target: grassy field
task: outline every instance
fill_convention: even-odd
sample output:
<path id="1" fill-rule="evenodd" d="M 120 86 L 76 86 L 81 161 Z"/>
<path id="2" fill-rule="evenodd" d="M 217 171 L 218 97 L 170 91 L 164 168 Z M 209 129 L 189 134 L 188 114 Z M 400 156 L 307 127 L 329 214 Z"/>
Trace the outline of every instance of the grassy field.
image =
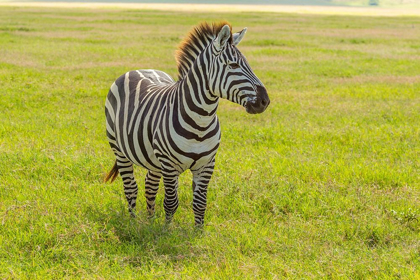
<path id="1" fill-rule="evenodd" d="M 289 278 L 420 279 L 420 17 L 371 17 L 304 15 L 263 13 L 219 14 L 130 10 L 19 8 L 0 8 L 0 279 L 57 279 L 61 278 L 132 279 L 141 277 L 207 279 L 254 278 L 280 279 Z M 157 219 L 150 222 L 147 218 L 142 189 L 145 170 L 135 169 L 140 188 L 138 218 L 132 220 L 128 213 L 120 178 L 112 184 L 102 184 L 103 177 L 115 161 L 105 137 L 104 102 L 109 86 L 120 75 L 129 70 L 145 68 L 161 69 L 176 77 L 174 54 L 176 46 L 190 28 L 202 20 L 228 19 L 237 31 L 246 26 L 249 32 L 239 47 L 269 91 L 271 105 L 263 115 L 249 115 L 236 104 L 222 102 L 219 111 L 223 134 L 215 172 L 210 184 L 206 223 L 203 231 L 194 230 L 193 224 L 191 175 L 188 171 L 180 177 L 180 206 L 171 225 L 165 225 L 162 186 L 157 199 Z"/>

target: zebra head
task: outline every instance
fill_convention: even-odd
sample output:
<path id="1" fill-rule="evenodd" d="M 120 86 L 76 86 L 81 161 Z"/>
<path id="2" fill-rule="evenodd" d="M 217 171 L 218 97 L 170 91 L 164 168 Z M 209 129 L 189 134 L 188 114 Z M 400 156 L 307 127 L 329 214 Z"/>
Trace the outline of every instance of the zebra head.
<path id="1" fill-rule="evenodd" d="M 264 112 L 270 102 L 266 89 L 262 83 L 251 69 L 246 59 L 236 47 L 245 35 L 247 29 L 245 28 L 240 32 L 232 34 L 229 25 L 224 25 L 210 45 L 212 54 L 209 69 L 209 89 L 211 93 L 219 97 L 224 98 L 241 105 L 246 108 L 247 113 L 256 114 Z"/>

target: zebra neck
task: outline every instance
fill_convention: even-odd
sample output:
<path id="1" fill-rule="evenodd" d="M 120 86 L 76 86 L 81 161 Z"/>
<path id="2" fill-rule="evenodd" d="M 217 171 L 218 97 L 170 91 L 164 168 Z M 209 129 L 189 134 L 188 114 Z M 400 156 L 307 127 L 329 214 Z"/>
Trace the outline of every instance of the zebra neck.
<path id="1" fill-rule="evenodd" d="M 201 127 L 206 127 L 212 125 L 216 119 L 216 113 L 219 102 L 219 98 L 211 94 L 207 87 L 207 79 L 201 69 L 194 63 L 194 67 L 188 73 L 181 82 L 178 91 L 180 98 L 180 113 L 188 115 L 195 123 Z"/>

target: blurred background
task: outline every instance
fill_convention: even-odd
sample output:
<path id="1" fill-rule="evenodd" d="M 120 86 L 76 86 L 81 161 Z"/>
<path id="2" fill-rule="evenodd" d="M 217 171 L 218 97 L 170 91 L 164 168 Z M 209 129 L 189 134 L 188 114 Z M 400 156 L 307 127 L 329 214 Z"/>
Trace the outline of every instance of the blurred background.
<path id="1" fill-rule="evenodd" d="M 125 0 L 121 1 L 107 0 L 78 0 L 74 1 L 68 0 L 55 0 L 33 1 L 25 1 L 19 0 L 15 1 L 11 0 L 0 0 L 0 2 L 77 2 L 86 3 L 90 2 L 117 3 L 179 3 L 202 4 L 239 4 L 250 5 L 248 4 L 257 5 L 304 5 L 327 6 L 352 6 L 361 7 L 372 6 L 402 8 L 420 7 L 420 0 L 265 0 L 267 1 L 249 0 L 240 1 L 234 0 L 225 0 L 205 1 L 183 0 Z"/>

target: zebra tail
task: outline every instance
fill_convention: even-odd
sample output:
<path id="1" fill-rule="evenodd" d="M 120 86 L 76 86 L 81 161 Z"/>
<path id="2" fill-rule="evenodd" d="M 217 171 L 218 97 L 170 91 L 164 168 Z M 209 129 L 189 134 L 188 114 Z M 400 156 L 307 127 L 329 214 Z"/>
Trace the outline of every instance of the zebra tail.
<path id="1" fill-rule="evenodd" d="M 114 165 L 110 171 L 106 176 L 104 180 L 104 182 L 109 182 L 107 181 L 111 180 L 110 183 L 111 183 L 115 180 L 119 173 L 117 165 L 117 162 L 115 161 Z"/>

